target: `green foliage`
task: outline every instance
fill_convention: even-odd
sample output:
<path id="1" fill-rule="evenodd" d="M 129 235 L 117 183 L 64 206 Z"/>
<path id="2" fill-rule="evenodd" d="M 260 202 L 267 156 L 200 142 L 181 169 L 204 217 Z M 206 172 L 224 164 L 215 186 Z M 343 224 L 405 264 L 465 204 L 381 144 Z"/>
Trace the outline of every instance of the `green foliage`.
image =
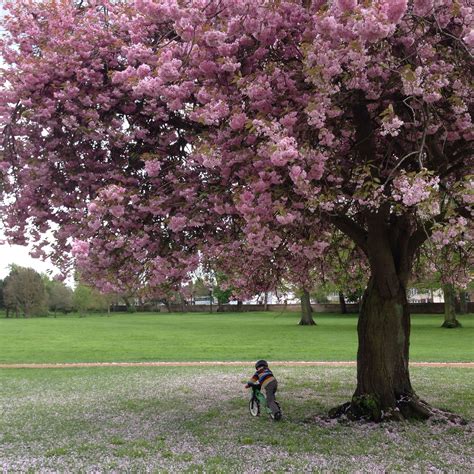
<path id="1" fill-rule="evenodd" d="M 3 295 L 4 303 L 8 315 L 22 316 L 26 317 L 35 316 L 41 316 L 47 314 L 48 297 L 44 283 L 41 275 L 31 268 L 26 268 L 15 265 L 10 266 L 10 273 L 4 281 Z"/>
<path id="2" fill-rule="evenodd" d="M 63 282 L 53 279 L 49 278 L 47 275 L 43 275 L 43 281 L 45 285 L 48 296 L 49 310 L 55 313 L 58 311 L 65 313 L 72 311 L 73 307 L 73 290 L 65 285 Z"/>
<path id="3" fill-rule="evenodd" d="M 221 305 L 229 303 L 232 292 L 232 289 L 222 290 L 220 287 L 216 286 L 218 287 L 214 287 L 213 294 L 217 300 L 220 305 Z"/>
<path id="4" fill-rule="evenodd" d="M 79 281 L 74 290 L 72 298 L 73 307 L 75 311 L 79 312 L 82 317 L 88 312 L 95 311 L 107 311 L 110 305 L 111 297 L 102 294 L 93 288 Z"/>
<path id="5" fill-rule="evenodd" d="M 217 300 L 219 305 L 221 305 L 229 303 L 231 295 L 233 290 L 232 288 L 224 289 L 221 287 L 227 282 L 227 278 L 224 274 L 217 272 L 215 276 L 216 283 L 213 288 L 213 294 Z"/>
<path id="6" fill-rule="evenodd" d="M 316 301 L 318 303 L 327 303 L 329 302 L 328 297 L 329 293 L 331 293 L 332 288 L 327 287 L 329 286 L 324 286 L 322 285 L 313 290 L 310 294 L 312 300 Z"/>
<path id="7" fill-rule="evenodd" d="M 4 309 L 5 308 L 4 303 L 3 291 L 4 287 L 4 280 L 0 280 L 0 309 Z"/>
<path id="8" fill-rule="evenodd" d="M 209 297 L 210 291 L 210 286 L 205 282 L 203 278 L 199 277 L 193 282 L 192 287 L 192 292 L 195 297 Z"/>

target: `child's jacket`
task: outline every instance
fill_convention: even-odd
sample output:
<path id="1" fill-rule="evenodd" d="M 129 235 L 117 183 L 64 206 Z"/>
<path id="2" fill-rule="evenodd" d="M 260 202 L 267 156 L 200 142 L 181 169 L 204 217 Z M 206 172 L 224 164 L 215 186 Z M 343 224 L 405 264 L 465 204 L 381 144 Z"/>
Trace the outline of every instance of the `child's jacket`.
<path id="1" fill-rule="evenodd" d="M 251 379 L 251 382 L 256 383 L 258 382 L 261 386 L 263 389 L 269 383 L 275 379 L 272 372 L 269 368 L 265 368 L 264 370 L 255 372 Z"/>

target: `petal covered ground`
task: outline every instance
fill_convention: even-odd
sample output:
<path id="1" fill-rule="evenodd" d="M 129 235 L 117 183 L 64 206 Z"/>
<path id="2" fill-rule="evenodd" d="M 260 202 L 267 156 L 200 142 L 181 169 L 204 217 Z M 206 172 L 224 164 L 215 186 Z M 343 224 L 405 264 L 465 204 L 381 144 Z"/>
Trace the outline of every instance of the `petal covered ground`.
<path id="1" fill-rule="evenodd" d="M 4 472 L 40 471 L 45 472 L 131 472 L 307 472 L 325 470 L 357 471 L 361 472 L 469 470 L 473 464 L 472 423 L 461 426 L 436 422 L 372 424 L 344 423 L 326 420 L 324 416 L 328 409 L 348 399 L 354 387 L 355 372 L 353 367 L 279 367 L 275 370 L 280 381 L 279 399 L 284 409 L 284 421 L 275 423 L 265 416 L 254 420 L 247 412 L 247 394 L 241 384 L 251 373 L 251 367 L 158 367 L 124 368 L 99 367 L 56 370 L 0 370 L 0 404 L 3 408 L 0 424 L 0 464 Z M 458 413 L 472 420 L 474 384 L 470 368 L 412 368 L 413 382 L 419 393 L 432 404 Z"/>

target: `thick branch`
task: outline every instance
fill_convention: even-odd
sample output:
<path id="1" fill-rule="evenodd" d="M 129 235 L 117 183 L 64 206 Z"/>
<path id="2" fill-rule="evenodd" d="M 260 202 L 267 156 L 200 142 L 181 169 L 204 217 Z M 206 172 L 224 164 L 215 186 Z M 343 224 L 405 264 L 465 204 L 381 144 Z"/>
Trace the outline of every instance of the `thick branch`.
<path id="1" fill-rule="evenodd" d="M 357 223 L 347 216 L 343 215 L 337 215 L 335 216 L 330 216 L 330 221 L 342 232 L 354 241 L 359 248 L 367 255 L 367 232 Z"/>
<path id="2" fill-rule="evenodd" d="M 368 110 L 364 93 L 361 90 L 356 96 L 356 103 L 352 106 L 353 120 L 356 130 L 356 143 L 355 147 L 362 163 L 369 164 L 375 156 L 375 149 L 372 123 L 370 114 Z"/>

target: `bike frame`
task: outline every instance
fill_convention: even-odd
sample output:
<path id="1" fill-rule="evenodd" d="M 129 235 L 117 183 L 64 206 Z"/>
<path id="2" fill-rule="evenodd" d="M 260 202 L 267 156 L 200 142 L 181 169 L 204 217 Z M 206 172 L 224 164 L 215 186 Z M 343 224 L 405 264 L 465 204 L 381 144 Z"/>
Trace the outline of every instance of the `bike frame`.
<path id="1" fill-rule="evenodd" d="M 267 400 L 264 394 L 263 394 L 258 386 L 253 385 L 251 388 L 252 388 L 252 397 L 256 399 L 261 405 L 261 406 L 265 408 L 265 411 L 269 414 L 271 414 L 271 409 L 268 407 Z"/>

